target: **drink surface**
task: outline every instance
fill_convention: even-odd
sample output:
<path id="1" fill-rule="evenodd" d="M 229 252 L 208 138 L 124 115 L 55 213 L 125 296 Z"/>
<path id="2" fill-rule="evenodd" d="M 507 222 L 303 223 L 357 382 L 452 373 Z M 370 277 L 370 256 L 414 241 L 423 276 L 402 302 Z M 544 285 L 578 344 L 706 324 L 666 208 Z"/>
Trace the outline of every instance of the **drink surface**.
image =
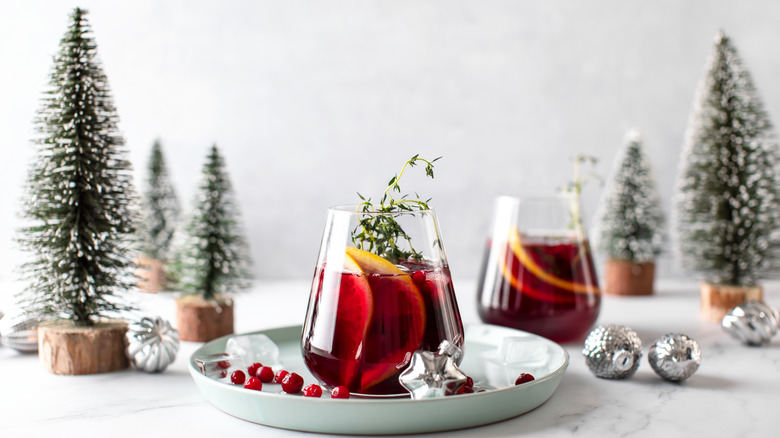
<path id="1" fill-rule="evenodd" d="M 600 295 L 588 241 L 564 236 L 522 236 L 518 233 L 507 242 L 494 242 L 497 257 L 490 263 L 491 242 L 489 242 L 479 283 L 478 308 L 481 319 L 487 323 L 502 325 L 534 333 L 558 342 L 570 342 L 582 339 L 597 319 L 600 306 Z"/>
<path id="2" fill-rule="evenodd" d="M 407 393 L 398 382 L 398 376 L 407 367 L 412 352 L 420 348 L 436 352 L 442 340 L 447 340 L 463 348 L 463 329 L 448 267 L 435 268 L 423 264 L 403 263 L 396 274 L 370 274 L 341 269 L 337 270 L 325 266 L 317 268 L 303 336 L 303 354 L 305 363 L 314 376 L 329 386 L 346 386 L 352 393 L 382 395 Z"/>

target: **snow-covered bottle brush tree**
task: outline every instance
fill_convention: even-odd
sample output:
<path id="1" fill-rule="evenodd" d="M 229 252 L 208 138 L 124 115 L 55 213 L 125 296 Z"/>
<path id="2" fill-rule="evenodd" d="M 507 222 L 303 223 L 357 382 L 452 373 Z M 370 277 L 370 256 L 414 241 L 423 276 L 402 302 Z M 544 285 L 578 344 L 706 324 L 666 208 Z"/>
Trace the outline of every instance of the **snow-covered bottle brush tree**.
<path id="1" fill-rule="evenodd" d="M 28 174 L 24 212 L 26 224 L 20 231 L 19 243 L 29 254 L 29 260 L 22 266 L 23 280 L 27 285 L 20 297 L 21 305 L 32 315 L 47 315 L 56 319 L 47 321 L 38 328 L 40 359 L 46 370 L 56 374 L 91 374 L 127 368 L 124 337 L 128 325 L 119 318 L 131 307 L 122 296 L 135 287 L 132 238 L 135 231 L 134 198 L 130 166 L 122 137 L 117 128 L 118 120 L 107 78 L 98 59 L 97 48 L 85 10 L 76 8 L 70 16 L 70 23 L 54 59 L 48 88 L 45 92 L 36 122 L 37 132 L 35 156 Z"/>
<path id="2" fill-rule="evenodd" d="M 699 86 L 690 118 L 680 163 L 675 196 L 674 226 L 677 254 L 683 266 L 704 276 L 701 291 L 702 318 L 718 321 L 732 308 L 744 301 L 762 299 L 762 291 L 759 280 L 780 273 L 777 233 L 780 222 L 780 200 L 778 196 L 778 155 L 776 139 L 772 125 L 750 75 L 729 38 L 719 30 L 703 77 Z"/>
<path id="3" fill-rule="evenodd" d="M 233 332 L 233 293 L 250 286 L 250 260 L 247 242 L 224 159 L 215 144 L 210 150 L 203 168 L 201 180 L 189 218 L 177 239 L 176 269 L 177 289 L 186 293 L 177 300 L 177 325 L 182 340 L 197 341 L 207 341 Z"/>
<path id="4" fill-rule="evenodd" d="M 650 163 L 644 150 L 644 142 L 638 130 L 632 130 L 626 136 L 623 147 L 616 158 L 606 190 L 601 201 L 594 232 L 596 247 L 606 258 L 604 273 L 604 293 L 619 295 L 648 295 L 653 293 L 655 273 L 655 259 L 661 252 L 664 239 L 665 219 Z"/>
<path id="5" fill-rule="evenodd" d="M 139 225 L 139 234 L 140 248 L 139 263 L 140 267 L 139 272 L 141 290 L 154 293 L 166 288 L 168 276 L 166 266 L 169 261 L 173 237 L 177 227 L 180 209 L 178 199 L 169 176 L 161 142 L 157 139 L 153 144 L 148 162 L 146 179 L 142 194 L 141 205 L 143 220 Z"/>

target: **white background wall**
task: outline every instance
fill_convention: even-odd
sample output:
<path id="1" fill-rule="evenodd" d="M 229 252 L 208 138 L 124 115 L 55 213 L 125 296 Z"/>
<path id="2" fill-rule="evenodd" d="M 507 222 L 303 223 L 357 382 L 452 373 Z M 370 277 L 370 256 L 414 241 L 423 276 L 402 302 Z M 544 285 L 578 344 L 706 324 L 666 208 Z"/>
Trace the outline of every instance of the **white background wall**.
<path id="1" fill-rule="evenodd" d="M 18 257 L 13 240 L 24 180 L 31 155 L 32 122 L 72 7 L 86 7 L 113 92 L 124 135 L 140 182 L 153 139 L 161 138 L 174 182 L 185 207 L 190 203 L 208 147 L 216 142 L 224 153 L 245 220 L 258 278 L 307 278 L 312 274 L 328 205 L 356 202 L 356 191 L 377 196 L 405 159 L 418 152 L 427 158 L 442 155 L 434 182 L 412 177 L 401 186 L 433 198 L 455 278 L 476 277 L 495 195 L 551 194 L 571 177 L 571 157 L 580 152 L 600 157 L 599 172 L 606 176 L 627 129 L 640 127 L 668 213 L 683 136 L 696 87 L 719 26 L 733 39 L 753 77 L 774 123 L 780 126 L 780 3 L 767 0 L 664 0 L 642 1 L 607 0 L 445 1 L 394 0 L 266 1 L 42 1 L 4 0 L 0 5 L 0 188 L 0 281 L 13 279 Z M 589 185 L 583 198 L 586 215 L 593 215 L 603 187 Z M 667 256 L 662 262 L 663 275 L 681 275 Z"/>

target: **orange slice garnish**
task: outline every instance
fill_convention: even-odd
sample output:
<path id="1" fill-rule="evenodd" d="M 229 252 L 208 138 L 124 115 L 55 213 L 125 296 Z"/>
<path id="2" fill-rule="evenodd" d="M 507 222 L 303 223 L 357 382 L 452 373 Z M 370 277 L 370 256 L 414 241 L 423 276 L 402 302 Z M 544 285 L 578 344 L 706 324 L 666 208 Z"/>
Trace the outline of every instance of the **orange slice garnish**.
<path id="1" fill-rule="evenodd" d="M 517 259 L 527 270 L 541 280 L 558 288 L 576 293 L 591 293 L 598 294 L 600 289 L 588 284 L 577 283 L 567 280 L 562 279 L 551 274 L 538 265 L 523 247 L 520 233 L 517 227 L 512 227 L 510 231 L 509 240 L 509 246 Z M 506 260 L 506 253 L 504 256 L 499 258 L 499 263 L 504 277 L 508 279 L 514 288 L 520 290 L 519 280 L 507 265 Z"/>

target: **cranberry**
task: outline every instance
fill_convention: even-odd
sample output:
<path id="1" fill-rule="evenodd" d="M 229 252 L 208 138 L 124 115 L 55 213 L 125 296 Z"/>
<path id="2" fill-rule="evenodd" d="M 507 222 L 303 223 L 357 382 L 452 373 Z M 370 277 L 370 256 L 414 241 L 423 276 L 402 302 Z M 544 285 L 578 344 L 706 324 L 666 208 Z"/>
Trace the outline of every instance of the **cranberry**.
<path id="1" fill-rule="evenodd" d="M 257 369 L 255 375 L 261 382 L 266 383 L 270 383 L 274 381 L 275 376 L 273 371 L 271 367 L 266 366 L 262 366 Z"/>
<path id="2" fill-rule="evenodd" d="M 246 379 L 245 373 L 241 370 L 235 370 L 231 375 L 231 379 L 232 383 L 237 384 L 243 384 L 245 381 L 245 377 Z"/>
<path id="3" fill-rule="evenodd" d="M 473 380 L 471 377 L 467 376 L 467 378 L 466 383 L 454 394 L 465 394 L 474 393 L 473 384 Z"/>
<path id="4" fill-rule="evenodd" d="M 346 399 L 350 398 L 350 393 L 348 389 L 344 386 L 336 386 L 331 392 L 331 398 L 340 399 Z"/>
<path id="5" fill-rule="evenodd" d="M 303 389 L 303 395 L 307 397 L 321 397 L 322 395 L 322 390 L 320 386 L 316 384 L 311 384 L 309 385 Z"/>
<path id="6" fill-rule="evenodd" d="M 421 271 L 415 271 L 412 275 L 412 277 L 413 281 L 419 285 L 423 283 L 425 280 L 425 274 Z"/>
<path id="7" fill-rule="evenodd" d="M 302 377 L 296 373 L 288 373 L 284 378 L 281 383 L 283 391 L 289 394 L 294 394 L 300 392 L 303 386 L 304 381 Z"/>
<path id="8" fill-rule="evenodd" d="M 222 360 L 217 362 L 217 366 L 218 366 L 223 369 L 228 369 L 230 366 L 230 362 L 226 360 Z"/>
<path id="9" fill-rule="evenodd" d="M 258 369 L 263 366 L 262 364 L 258 362 L 259 363 L 254 363 L 248 367 L 247 371 L 248 371 L 249 376 L 255 376 L 256 374 Z"/>
<path id="10" fill-rule="evenodd" d="M 244 388 L 249 389 L 260 391 L 261 390 L 263 385 L 261 381 L 256 377 L 249 377 L 244 385 Z"/>
<path id="11" fill-rule="evenodd" d="M 529 382 L 534 380 L 534 378 L 531 374 L 525 373 L 521 373 L 517 379 L 516 380 L 515 385 L 518 385 L 524 383 Z"/>
<path id="12" fill-rule="evenodd" d="M 285 376 L 286 377 L 289 373 L 289 372 L 285 370 L 280 370 L 275 374 L 274 381 L 276 383 L 277 383 L 281 384 Z"/>

